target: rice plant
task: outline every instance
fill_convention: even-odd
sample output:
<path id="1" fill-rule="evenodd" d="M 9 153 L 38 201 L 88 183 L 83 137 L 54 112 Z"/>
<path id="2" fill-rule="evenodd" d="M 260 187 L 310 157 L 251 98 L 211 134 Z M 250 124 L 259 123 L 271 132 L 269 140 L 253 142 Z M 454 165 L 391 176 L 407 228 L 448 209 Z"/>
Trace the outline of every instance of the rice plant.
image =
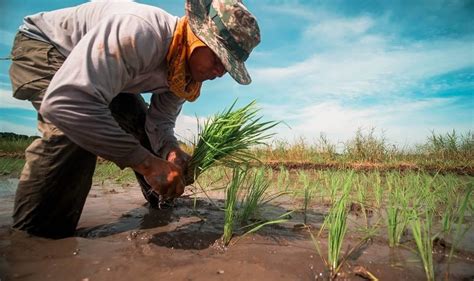
<path id="1" fill-rule="evenodd" d="M 372 182 L 373 182 L 373 190 L 375 202 L 376 207 L 379 209 L 382 207 L 383 199 L 383 191 L 381 179 L 380 174 L 379 172 L 374 172 L 376 173 L 371 174 L 375 177 Z"/>
<path id="2" fill-rule="evenodd" d="M 318 241 L 314 236 L 310 229 L 308 228 L 313 243 L 319 255 L 330 272 L 330 279 L 335 279 L 339 270 L 343 263 L 344 259 L 347 258 L 350 253 L 346 253 L 345 258 L 340 256 L 340 254 L 344 238 L 347 231 L 347 221 L 348 211 L 347 205 L 349 198 L 351 189 L 353 172 L 351 172 L 344 182 L 343 191 L 341 196 L 332 206 L 318 234 L 318 239 L 322 233 L 326 228 L 328 232 L 327 244 L 328 246 L 327 253 L 327 258 L 325 258 L 322 252 Z"/>
<path id="3" fill-rule="evenodd" d="M 472 212 L 472 200 L 471 196 L 474 191 L 474 186 L 472 182 L 468 184 L 467 190 L 462 198 L 461 204 L 456 211 L 456 217 L 458 218 L 455 224 L 454 234 L 453 241 L 448 258 L 448 265 L 446 273 L 446 280 L 449 280 L 450 268 L 451 261 L 455 250 L 458 246 L 466 232 L 471 228 L 472 222 L 468 225 L 464 227 L 464 221 L 466 212 L 467 212 L 469 208 Z"/>
<path id="4" fill-rule="evenodd" d="M 248 171 L 247 169 L 242 169 L 237 167 L 233 169 L 232 179 L 226 189 L 225 211 L 224 226 L 224 230 L 222 238 L 224 245 L 228 245 L 231 239 L 233 234 L 234 220 L 236 216 L 236 205 L 240 188 L 244 182 L 247 175 Z"/>
<path id="5" fill-rule="evenodd" d="M 251 218 L 256 215 L 259 209 L 261 209 L 266 202 L 268 202 L 265 197 L 265 193 L 269 187 L 271 183 L 266 179 L 265 169 L 258 169 L 250 179 L 250 181 L 248 184 L 247 192 L 243 198 L 240 205 L 239 216 L 239 220 L 241 224 L 248 223 Z"/>
<path id="6" fill-rule="evenodd" d="M 279 171 L 277 179 L 277 185 L 279 190 L 282 191 L 288 191 L 289 185 L 290 184 L 289 177 L 289 171 L 284 166 L 280 166 L 279 169 Z"/>
<path id="7" fill-rule="evenodd" d="M 389 191 L 388 202 L 386 209 L 387 225 L 389 244 L 390 247 L 394 247 L 399 245 L 402 236 L 408 223 L 409 219 L 408 200 L 406 192 L 404 186 L 400 185 L 400 178 L 396 178 L 392 173 L 388 178 L 389 187 Z"/>
<path id="8" fill-rule="evenodd" d="M 347 219 L 348 211 L 347 204 L 351 188 L 352 182 L 352 172 L 346 179 L 344 183 L 342 196 L 336 202 L 332 207 L 324 223 L 328 228 L 328 262 L 330 266 L 330 270 L 334 273 L 338 271 L 341 265 L 340 260 L 340 253 L 342 246 L 343 241 L 347 230 Z"/>
<path id="9" fill-rule="evenodd" d="M 444 198 L 439 199 L 444 201 L 444 208 L 440 208 L 441 216 L 441 220 L 442 232 L 444 233 L 445 237 L 449 235 L 451 232 L 455 215 L 456 209 L 459 205 L 462 199 L 462 195 L 454 193 L 455 192 L 444 192 Z"/>
<path id="10" fill-rule="evenodd" d="M 263 221 L 259 221 L 255 223 L 242 227 L 241 230 L 245 230 L 247 231 L 238 238 L 234 240 L 233 244 L 237 243 L 238 240 L 243 238 L 244 237 L 249 234 L 254 233 L 264 227 L 269 225 L 278 224 L 284 223 L 290 220 L 291 216 L 291 215 L 294 211 L 293 210 L 286 212 L 283 214 L 274 219 L 267 220 Z"/>
<path id="11" fill-rule="evenodd" d="M 338 171 L 334 171 L 336 172 L 331 172 L 328 174 L 329 178 L 330 196 L 330 200 L 331 204 L 334 204 L 336 202 L 338 193 L 340 189 L 341 183 L 341 181 L 343 177 Z"/>
<path id="12" fill-rule="evenodd" d="M 369 218 L 367 212 L 366 206 L 367 196 L 367 189 L 365 185 L 367 182 L 367 178 L 364 174 L 360 177 L 365 180 L 363 181 L 358 181 L 358 183 L 356 186 L 356 192 L 357 202 L 359 205 L 362 214 L 364 218 L 365 226 L 366 229 L 369 229 L 370 225 L 369 224 Z"/>
<path id="13" fill-rule="evenodd" d="M 307 174 L 303 172 L 299 172 L 300 181 L 303 185 L 303 196 L 304 194 L 303 201 L 303 222 L 306 226 L 307 222 L 307 214 L 308 208 L 310 205 L 312 198 L 314 197 L 315 191 L 314 187 L 312 186 L 310 182 Z"/>
<path id="14" fill-rule="evenodd" d="M 234 109 L 235 101 L 229 109 L 215 115 L 206 121 L 203 126 L 198 125 L 198 139 L 188 166 L 186 177 L 187 183 L 196 178 L 202 173 L 220 161 L 229 166 L 235 166 L 253 160 L 257 160 L 253 154 L 248 150 L 252 146 L 261 144 L 273 135 L 267 131 L 278 124 L 278 122 L 272 121 L 263 122 L 257 115 L 258 111 L 255 107 L 255 101 L 239 109 Z"/>
<path id="15" fill-rule="evenodd" d="M 433 216 L 432 212 L 429 208 L 424 211 L 425 216 L 424 218 L 420 217 L 417 210 L 411 210 L 412 217 L 410 220 L 410 224 L 412 232 L 420 257 L 421 257 L 427 280 L 430 281 L 434 280 L 433 251 L 433 243 L 434 237 L 432 233 Z"/>

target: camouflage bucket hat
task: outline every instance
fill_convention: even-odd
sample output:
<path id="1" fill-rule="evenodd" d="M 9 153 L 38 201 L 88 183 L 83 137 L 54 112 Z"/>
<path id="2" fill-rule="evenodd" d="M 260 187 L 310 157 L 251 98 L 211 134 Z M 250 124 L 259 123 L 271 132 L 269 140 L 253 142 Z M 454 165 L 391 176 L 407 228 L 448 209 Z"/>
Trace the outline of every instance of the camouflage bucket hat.
<path id="1" fill-rule="evenodd" d="M 259 44 L 260 40 L 260 31 L 256 19 L 247 9 L 240 0 L 186 0 L 186 13 L 192 30 L 196 36 L 215 52 L 222 62 L 225 68 L 236 81 L 241 84 L 249 84 L 251 79 L 244 64 L 253 48 Z"/>

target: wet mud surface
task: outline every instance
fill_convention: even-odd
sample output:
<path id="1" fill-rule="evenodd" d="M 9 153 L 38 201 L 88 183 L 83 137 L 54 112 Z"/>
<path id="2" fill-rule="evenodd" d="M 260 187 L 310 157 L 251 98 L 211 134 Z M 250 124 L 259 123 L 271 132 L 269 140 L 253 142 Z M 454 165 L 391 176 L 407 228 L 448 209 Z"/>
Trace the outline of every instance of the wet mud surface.
<path id="1" fill-rule="evenodd" d="M 256 234 L 234 237 L 229 247 L 224 247 L 220 240 L 223 228 L 224 214 L 219 208 L 222 204 L 222 194 L 210 194 L 216 205 L 211 204 L 206 198 L 185 197 L 177 200 L 174 208 L 158 210 L 147 207 L 138 186 L 95 185 L 90 193 L 75 237 L 57 240 L 34 237 L 10 229 L 14 191 L 1 193 L 0 202 L 0 280 L 7 280 L 273 280 L 327 280 L 327 273 L 307 231 L 297 227 L 302 221 L 302 215 L 295 212 L 287 223 L 265 227 Z M 367 280 L 363 272 L 369 272 L 381 280 L 425 280 L 424 272 L 417 255 L 408 249 L 401 248 L 390 250 L 385 239 L 374 238 L 349 257 L 341 272 L 338 280 Z M 451 267 L 451 280 L 471 280 L 474 276 L 474 262 L 469 253 L 457 256 Z M 309 221 L 317 229 L 323 222 L 325 210 L 323 205 L 309 213 Z M 289 210 L 290 202 L 281 202 L 270 207 L 266 214 L 270 219 Z M 441 251 L 443 246 L 439 246 L 441 252 L 435 256 L 438 277 L 444 275 L 446 255 Z M 347 243 L 343 247 L 354 246 L 359 240 L 349 230 Z M 321 244 L 322 249 L 325 254 L 325 245 Z"/>

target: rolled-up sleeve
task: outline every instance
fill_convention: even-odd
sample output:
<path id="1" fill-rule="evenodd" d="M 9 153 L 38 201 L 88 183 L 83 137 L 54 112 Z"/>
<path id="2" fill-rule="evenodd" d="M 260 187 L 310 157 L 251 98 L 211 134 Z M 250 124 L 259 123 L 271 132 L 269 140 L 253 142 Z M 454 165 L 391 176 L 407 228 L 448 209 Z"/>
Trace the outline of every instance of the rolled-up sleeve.
<path id="1" fill-rule="evenodd" d="M 150 142 L 155 153 L 162 158 L 166 157 L 170 149 L 174 148 L 179 146 L 177 139 L 176 139 L 174 130 L 177 118 L 182 108 L 182 106 L 185 100 L 168 91 L 163 93 L 155 93 L 152 95 L 151 102 L 148 112 L 146 122 L 146 131 L 150 140 Z"/>
<path id="2" fill-rule="evenodd" d="M 55 125 L 61 130 L 74 142 L 85 149 L 97 155 L 114 162 L 121 167 L 133 166 L 143 161 L 149 153 L 133 136 L 122 130 L 111 114 L 108 105 L 117 94 L 121 92 L 125 85 L 138 74 L 151 70 L 157 66 L 159 62 L 156 54 L 164 52 L 159 48 L 164 48 L 163 39 L 145 20 L 133 15 L 115 15 L 103 20 L 86 34 L 72 51 L 52 80 L 43 101 L 40 112 L 46 119 Z"/>

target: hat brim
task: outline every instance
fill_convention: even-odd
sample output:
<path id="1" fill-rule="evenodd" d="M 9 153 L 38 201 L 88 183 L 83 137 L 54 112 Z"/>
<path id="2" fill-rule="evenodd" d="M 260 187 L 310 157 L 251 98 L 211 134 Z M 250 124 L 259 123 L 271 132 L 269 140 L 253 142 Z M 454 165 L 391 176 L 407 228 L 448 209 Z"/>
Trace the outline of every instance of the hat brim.
<path id="1" fill-rule="evenodd" d="M 214 52 L 218 56 L 226 70 L 236 82 L 243 85 L 247 85 L 251 83 L 251 78 L 243 62 L 237 59 L 230 53 L 222 42 L 218 39 L 214 30 L 216 27 L 213 22 L 208 18 L 208 12 L 203 8 L 207 6 L 203 3 L 211 1 L 200 1 L 186 0 L 186 15 L 188 18 L 189 24 L 194 34 Z"/>

